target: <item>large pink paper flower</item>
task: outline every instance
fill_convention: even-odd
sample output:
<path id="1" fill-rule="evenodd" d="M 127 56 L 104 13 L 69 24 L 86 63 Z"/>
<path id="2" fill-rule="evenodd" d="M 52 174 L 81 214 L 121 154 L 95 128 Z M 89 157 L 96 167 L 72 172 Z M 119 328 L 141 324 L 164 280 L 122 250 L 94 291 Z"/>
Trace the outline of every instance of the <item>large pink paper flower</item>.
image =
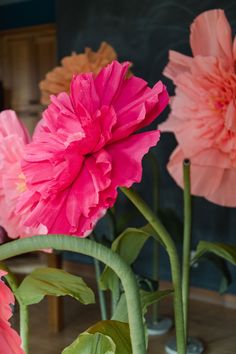
<path id="1" fill-rule="evenodd" d="M 14 111 L 7 110 L 0 113 L 0 225 L 4 227 L 10 238 L 22 237 L 32 235 L 36 233 L 45 233 L 47 229 L 41 225 L 38 231 L 34 228 L 30 228 L 23 225 L 23 221 L 24 215 L 17 215 L 15 211 L 18 197 L 25 187 L 24 178 L 21 169 L 21 161 L 26 143 L 29 143 L 30 139 L 27 131 L 17 117 Z"/>
<path id="2" fill-rule="evenodd" d="M 218 204 L 232 207 L 236 207 L 236 190 L 235 186 L 236 176 L 236 73 L 235 69 L 236 53 L 236 40 L 232 41 L 232 36 L 230 27 L 223 10 L 212 10 L 203 13 L 196 18 L 191 27 L 190 43 L 194 57 L 189 57 L 170 50 L 168 66 L 164 70 L 165 75 L 173 80 L 176 86 L 176 93 L 171 102 L 171 113 L 166 122 L 160 126 L 161 130 L 174 132 L 179 145 L 171 156 L 168 166 L 168 170 L 177 183 L 182 187 L 182 162 L 185 157 L 191 159 L 192 165 L 191 178 L 193 195 L 203 196 L 210 201 Z"/>
<path id="3" fill-rule="evenodd" d="M 0 279 L 0 345 L 1 353 L 6 354 L 25 354 L 21 346 L 21 340 L 18 334 L 10 325 L 9 320 L 12 315 L 11 305 L 14 305 L 15 300 L 13 295 L 11 291 L 5 283 Z M 7 274 L 6 272 L 0 270 L 0 277 L 1 277 Z"/>
<path id="4" fill-rule="evenodd" d="M 133 183 L 141 181 L 142 169 L 141 160 L 148 151 L 150 147 L 155 145 L 159 139 L 159 130 L 134 134 L 138 130 L 150 124 L 168 104 L 168 93 L 160 81 L 151 89 L 144 80 L 134 76 L 127 79 L 126 74 L 130 63 L 119 64 L 116 60 L 99 72 L 97 78 L 91 73 L 76 75 L 72 81 L 70 94 L 62 93 L 51 98 L 52 102 L 44 113 L 43 118 L 36 130 L 31 144 L 27 145 L 22 167 L 27 189 L 21 196 L 18 211 L 28 213 L 26 224 L 37 228 L 40 222 L 47 226 L 49 233 L 62 233 L 86 236 L 92 229 L 99 218 L 103 216 L 107 209 L 114 205 L 117 195 L 117 187 L 122 186 L 130 187 Z"/>

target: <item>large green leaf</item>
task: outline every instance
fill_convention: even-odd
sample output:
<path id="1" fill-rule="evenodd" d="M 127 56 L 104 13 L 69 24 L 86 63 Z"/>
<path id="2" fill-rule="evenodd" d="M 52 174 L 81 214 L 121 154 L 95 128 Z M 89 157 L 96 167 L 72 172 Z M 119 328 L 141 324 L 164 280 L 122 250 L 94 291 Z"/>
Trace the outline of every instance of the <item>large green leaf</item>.
<path id="1" fill-rule="evenodd" d="M 231 264 L 236 265 L 236 246 L 234 245 L 225 244 L 221 243 L 214 243 L 203 241 L 201 241 L 198 245 L 195 255 L 193 259 L 192 263 L 194 263 L 201 257 L 205 254 L 208 253 L 212 253 L 230 262 Z"/>
<path id="2" fill-rule="evenodd" d="M 232 276 L 226 260 L 213 253 L 206 253 L 201 257 L 200 261 L 205 261 L 209 262 L 218 270 L 221 275 L 221 279 L 219 287 L 219 293 L 221 294 L 225 293 L 228 289 L 232 282 Z"/>
<path id="3" fill-rule="evenodd" d="M 121 256 L 128 264 L 132 264 L 135 260 L 139 254 L 146 241 L 155 233 L 152 227 L 149 224 L 140 229 L 134 228 L 129 228 L 124 231 L 112 244 L 112 250 L 121 255 Z M 116 275 L 109 267 L 105 267 L 100 280 L 100 285 L 103 290 L 109 289 L 113 290 L 116 283 Z"/>
<path id="4" fill-rule="evenodd" d="M 115 354 L 116 352 L 116 347 L 112 339 L 108 336 L 104 335 L 100 333 L 91 334 L 85 332 L 80 335 L 72 344 L 63 350 L 62 354 Z"/>
<path id="5" fill-rule="evenodd" d="M 86 304 L 94 303 L 95 299 L 93 291 L 87 286 L 83 279 L 77 276 L 72 275 L 62 270 L 54 268 L 41 268 L 34 271 L 24 279 L 18 288 L 15 293 L 19 298 L 23 304 L 28 305 L 37 303 L 41 301 L 45 295 L 62 296 L 68 295 L 80 301 L 81 303 Z"/>
<path id="6" fill-rule="evenodd" d="M 149 292 L 142 290 L 140 290 L 140 293 L 141 303 L 143 315 L 145 315 L 148 306 L 152 304 L 161 300 L 167 296 L 171 295 L 174 292 L 171 290 L 165 290 L 161 291 Z M 123 322 L 128 322 L 128 316 L 126 298 L 124 293 L 123 293 L 120 298 L 115 311 L 113 315 L 112 320 L 115 320 Z"/>
<path id="7" fill-rule="evenodd" d="M 115 344 L 116 348 L 115 354 L 131 354 L 132 352 L 130 337 L 129 327 L 127 323 L 111 320 L 104 320 L 106 321 L 101 321 L 97 323 L 88 329 L 87 332 L 92 333 L 90 334 L 100 333 L 109 337 L 110 337 Z"/>

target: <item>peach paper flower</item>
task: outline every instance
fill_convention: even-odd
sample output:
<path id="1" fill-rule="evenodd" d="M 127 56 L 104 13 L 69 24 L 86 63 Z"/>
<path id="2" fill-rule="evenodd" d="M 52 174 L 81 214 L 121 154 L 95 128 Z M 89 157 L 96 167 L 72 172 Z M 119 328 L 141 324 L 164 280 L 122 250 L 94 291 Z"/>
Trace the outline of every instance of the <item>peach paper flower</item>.
<path id="1" fill-rule="evenodd" d="M 160 81 L 151 89 L 143 79 L 134 76 L 127 79 L 126 75 L 129 68 L 130 63 L 119 63 L 115 61 L 101 70 L 96 77 L 91 73 L 77 75 L 72 79 L 70 94 L 64 93 L 51 97 L 52 102 L 44 113 L 43 118 L 36 129 L 32 143 L 27 145 L 22 167 L 26 182 L 27 190 L 21 195 L 18 210 L 28 215 L 26 224 L 33 227 L 38 227 L 40 222 L 47 226 L 49 233 L 61 233 L 85 236 L 92 230 L 97 220 L 103 216 L 107 209 L 114 205 L 117 195 L 117 188 L 121 186 L 130 187 L 133 183 L 141 181 L 142 171 L 142 157 L 148 152 L 149 148 L 156 145 L 159 139 L 159 130 L 134 134 L 134 133 L 152 122 L 168 104 L 168 95 L 164 85 Z"/>
<path id="2" fill-rule="evenodd" d="M 223 10 L 210 10 L 199 15 L 191 25 L 190 44 L 192 49 L 193 57 L 189 57 L 174 51 L 170 51 L 168 64 L 164 71 L 165 75 L 174 81 L 176 88 L 176 93 L 171 102 L 171 112 L 169 118 L 160 126 L 161 130 L 173 132 L 179 144 L 169 159 L 168 170 L 179 186 L 183 186 L 182 177 L 182 161 L 186 158 L 190 158 L 192 165 L 191 175 L 192 191 L 193 195 L 202 196 L 217 204 L 232 207 L 236 206 L 236 103 L 236 39 L 232 40 L 231 29 Z"/>
<path id="3" fill-rule="evenodd" d="M 21 339 L 16 331 L 11 327 L 9 322 L 8 322 L 12 315 L 11 305 L 14 305 L 15 302 L 13 294 L 7 285 L 0 279 L 0 348 L 2 354 L 23 354 L 25 353 L 21 347 Z M 5 276 L 7 273 L 1 270 L 0 271 L 0 277 Z"/>
<path id="4" fill-rule="evenodd" d="M 97 74 L 101 69 L 114 60 L 117 59 L 117 55 L 115 51 L 112 46 L 105 42 L 102 42 L 97 52 L 94 51 L 90 48 L 85 48 L 85 53 L 77 54 L 73 54 L 70 56 L 64 57 L 61 62 L 62 66 L 54 68 L 52 71 L 47 74 L 45 80 L 41 81 L 39 85 L 41 90 L 41 103 L 47 105 L 50 103 L 50 94 L 58 94 L 61 92 L 68 92 L 69 94 L 70 85 L 73 75 L 82 73 L 91 72 Z"/>
<path id="5" fill-rule="evenodd" d="M 24 215 L 17 215 L 15 211 L 16 207 L 17 199 L 20 194 L 25 189 L 25 184 L 20 165 L 24 149 L 30 140 L 29 135 L 26 129 L 17 117 L 14 111 L 7 110 L 0 113 L 0 212 L 0 224 L 7 232 L 9 237 L 14 238 L 28 236 L 37 233 L 46 233 L 46 228 L 41 225 L 39 229 L 30 228 L 23 225 L 23 219 Z"/>

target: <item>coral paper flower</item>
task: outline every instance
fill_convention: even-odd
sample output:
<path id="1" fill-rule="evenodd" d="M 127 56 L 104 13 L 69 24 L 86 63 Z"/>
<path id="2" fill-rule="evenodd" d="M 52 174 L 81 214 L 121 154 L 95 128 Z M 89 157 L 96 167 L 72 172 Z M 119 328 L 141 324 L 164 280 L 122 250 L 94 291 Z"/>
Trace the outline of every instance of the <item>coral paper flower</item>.
<path id="1" fill-rule="evenodd" d="M 20 165 L 24 149 L 27 143 L 29 143 L 30 139 L 27 131 L 17 117 L 14 111 L 7 110 L 0 113 L 0 212 L 0 224 L 7 232 L 9 237 L 14 238 L 21 236 L 28 236 L 37 233 L 46 233 L 46 228 L 41 225 L 38 231 L 37 229 L 26 227 L 23 224 L 23 219 L 24 215 L 17 215 L 15 211 L 18 196 L 25 189 L 25 184 Z"/>
<path id="2" fill-rule="evenodd" d="M 113 47 L 106 43 L 107 42 L 102 42 L 97 52 L 95 52 L 90 48 L 85 48 L 85 53 L 77 54 L 73 54 L 70 56 L 64 57 L 61 62 L 62 66 L 57 67 L 47 74 L 45 80 L 41 81 L 39 85 L 41 90 L 41 100 L 42 104 L 48 105 L 50 102 L 50 94 L 57 94 L 61 92 L 69 92 L 70 87 L 70 83 L 74 74 L 86 73 L 87 72 L 92 72 L 96 74 L 104 67 L 118 57 Z"/>
<path id="3" fill-rule="evenodd" d="M 36 129 L 32 143 L 27 145 L 22 167 L 28 189 L 21 195 L 18 210 L 28 214 L 26 224 L 37 228 L 39 223 L 46 225 L 49 233 L 61 233 L 85 236 L 90 232 L 99 218 L 103 216 L 107 209 L 114 205 L 117 195 L 117 188 L 121 186 L 130 187 L 133 183 L 141 181 L 142 169 L 141 160 L 148 151 L 150 147 L 155 146 L 159 139 L 159 130 L 136 134 L 132 134 L 151 123 L 168 104 L 168 95 L 164 86 L 160 81 L 151 89 L 144 80 L 134 76 L 127 79 L 126 75 L 130 63 L 121 64 L 115 61 L 100 71 L 97 77 L 90 73 L 75 76 L 72 81 L 70 95 L 62 93 L 57 96 L 52 97 L 52 102 L 44 113 L 43 118 Z"/>
<path id="4" fill-rule="evenodd" d="M 8 354 L 25 354 L 21 346 L 21 340 L 19 336 L 15 330 L 11 327 L 8 321 L 12 315 L 11 305 L 14 305 L 14 297 L 11 291 L 5 283 L 0 279 L 0 345 L 1 353 Z M 0 270 L 0 277 L 1 277 L 7 274 L 6 272 Z"/>
<path id="5" fill-rule="evenodd" d="M 231 30 L 223 10 L 212 10 L 203 13 L 196 18 L 191 27 L 190 41 L 193 57 L 183 55 L 174 51 L 170 51 L 168 64 L 164 71 L 165 75 L 174 81 L 176 88 L 176 93 L 171 102 L 171 112 L 169 118 L 160 126 L 161 130 L 174 132 L 178 142 L 178 146 L 170 158 L 168 170 L 177 183 L 182 187 L 182 162 L 185 158 L 189 158 L 192 164 L 191 177 L 192 191 L 194 195 L 203 196 L 207 199 L 217 204 L 232 207 L 236 207 L 236 190 L 235 186 L 236 176 L 236 73 L 235 69 L 236 53 L 236 39 L 232 40 Z"/>

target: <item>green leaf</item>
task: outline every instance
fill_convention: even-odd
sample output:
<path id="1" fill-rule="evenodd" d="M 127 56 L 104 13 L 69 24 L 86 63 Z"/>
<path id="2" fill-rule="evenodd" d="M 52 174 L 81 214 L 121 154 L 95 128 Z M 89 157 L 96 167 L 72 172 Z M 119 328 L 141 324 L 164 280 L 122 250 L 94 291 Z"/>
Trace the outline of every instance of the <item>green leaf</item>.
<path id="1" fill-rule="evenodd" d="M 155 233 L 153 229 L 149 224 L 140 229 L 134 228 L 129 228 L 124 231 L 112 244 L 112 250 L 119 254 L 128 264 L 132 264 L 135 260 L 139 254 L 146 241 Z M 100 280 L 100 285 L 103 290 L 109 289 L 112 290 L 114 289 L 116 282 L 116 275 L 109 267 L 105 267 Z"/>
<path id="2" fill-rule="evenodd" d="M 140 289 L 140 293 L 141 303 L 143 315 L 145 315 L 148 306 L 152 304 L 161 300 L 167 296 L 171 295 L 174 292 L 171 290 L 158 291 L 152 292 L 148 292 Z M 128 322 L 128 316 L 126 298 L 124 292 L 121 296 L 116 308 L 115 312 L 113 315 L 112 320 L 115 320 L 123 322 Z"/>
<path id="3" fill-rule="evenodd" d="M 97 323 L 88 329 L 87 332 L 92 334 L 99 333 L 100 333 L 109 337 L 110 337 L 115 344 L 116 348 L 115 354 L 131 354 L 132 352 L 130 337 L 129 327 L 127 323 L 111 320 L 104 320 L 106 321 L 101 321 Z"/>
<path id="4" fill-rule="evenodd" d="M 207 253 L 201 257 L 201 262 L 202 260 L 204 261 L 205 260 L 212 263 L 217 270 L 221 273 L 221 280 L 219 288 L 219 293 L 221 294 L 225 293 L 228 289 L 232 282 L 232 276 L 227 263 L 224 259 L 212 253 Z"/>
<path id="5" fill-rule="evenodd" d="M 62 354 L 115 354 L 116 352 L 116 347 L 112 339 L 108 336 L 104 335 L 100 333 L 91 334 L 85 332 L 80 335 L 72 344 L 63 350 Z"/>
<path id="6" fill-rule="evenodd" d="M 86 304 L 94 303 L 95 299 L 93 291 L 87 286 L 83 279 L 77 276 L 69 274 L 63 270 L 51 268 L 41 268 L 34 271 L 24 279 L 18 288 L 15 293 L 19 298 L 24 305 L 28 305 L 38 303 L 43 299 L 45 295 L 62 296 L 68 295 L 80 301 L 81 303 Z"/>
<path id="7" fill-rule="evenodd" d="M 201 257 L 205 254 L 208 253 L 212 253 L 224 259 L 234 265 L 236 265 L 236 246 L 234 245 L 225 244 L 221 243 L 214 243 L 203 241 L 201 241 L 198 245 L 195 255 L 193 259 L 192 263 L 194 263 Z"/>

